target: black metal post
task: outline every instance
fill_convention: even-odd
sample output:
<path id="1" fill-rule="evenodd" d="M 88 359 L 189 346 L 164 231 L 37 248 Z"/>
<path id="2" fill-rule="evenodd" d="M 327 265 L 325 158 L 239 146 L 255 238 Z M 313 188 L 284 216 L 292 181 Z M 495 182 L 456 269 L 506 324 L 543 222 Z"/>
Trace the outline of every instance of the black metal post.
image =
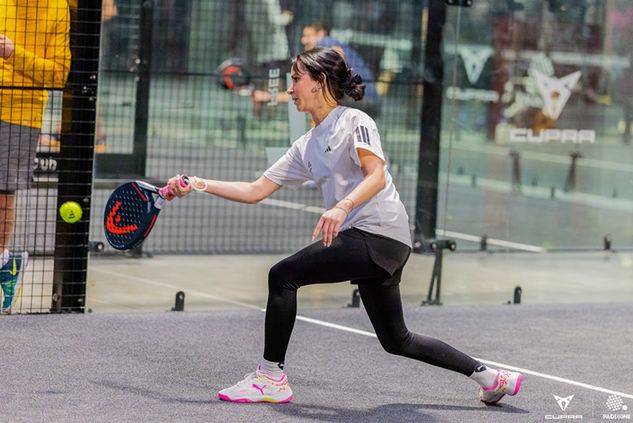
<path id="1" fill-rule="evenodd" d="M 573 152 L 569 154 L 571 159 L 570 165 L 564 187 L 565 192 L 573 191 L 576 187 L 577 173 L 577 160 L 583 157 L 580 152 Z"/>
<path id="2" fill-rule="evenodd" d="M 487 251 L 488 243 L 488 236 L 486 235 L 482 235 L 480 239 L 480 251 Z"/>
<path id="3" fill-rule="evenodd" d="M 72 224 L 64 222 L 58 216 L 56 224 L 52 303 L 51 312 L 83 312 L 85 308 L 85 296 L 87 265 L 87 259 L 89 248 L 89 228 L 93 166 L 93 148 L 95 129 L 95 113 L 100 41 L 101 3 L 88 0 L 78 0 L 76 10 L 71 10 L 71 40 L 72 62 L 67 85 L 64 94 L 61 150 L 58 162 L 58 187 L 57 208 L 67 201 L 75 201 L 80 204 L 83 210 L 83 216 L 80 221 Z"/>
<path id="4" fill-rule="evenodd" d="M 516 286 L 514 292 L 513 300 L 513 304 L 520 304 L 521 302 L 522 289 L 520 286 Z"/>
<path id="5" fill-rule="evenodd" d="M 522 184 L 520 162 L 520 154 L 517 150 L 512 150 L 509 154 L 512 160 L 512 190 L 515 192 L 520 192 L 522 188 Z"/>
<path id="6" fill-rule="evenodd" d="M 444 240 L 434 240 L 429 243 L 429 249 L 435 253 L 434 267 L 429 285 L 427 299 L 423 301 L 421 305 L 443 305 L 440 299 L 441 295 L 441 286 L 443 257 L 443 252 L 446 248 L 454 252 L 456 249 L 456 241 L 449 239 Z M 433 298 L 433 292 L 435 288 L 435 298 Z"/>
<path id="7" fill-rule="evenodd" d="M 153 20 L 154 2 L 151 0 L 143 0 L 140 12 L 139 45 L 139 49 L 137 61 L 137 72 L 136 101 L 134 127 L 134 135 L 133 154 L 135 162 L 135 173 L 141 176 L 146 176 L 147 145 L 150 96 L 151 69 L 152 57 L 153 35 Z"/>
<path id="8" fill-rule="evenodd" d="M 350 307 L 355 308 L 360 307 L 360 296 L 359 289 L 354 289 L 352 293 L 352 299 L 351 303 L 348 303 L 347 307 Z"/>
<path id="9" fill-rule="evenodd" d="M 418 175 L 416 196 L 414 242 L 420 243 L 426 238 L 434 238 L 437 220 L 441 119 L 443 92 L 444 70 L 442 47 L 443 30 L 446 18 L 446 6 L 443 1 L 435 0 L 428 2 L 428 18 L 425 49 L 425 64 L 423 76 L 423 99 L 420 129 L 420 140 L 418 166 Z"/>
<path id="10" fill-rule="evenodd" d="M 186 294 L 182 291 L 178 291 L 176 294 L 175 299 L 175 303 L 174 307 L 172 307 L 171 311 L 184 311 L 185 295 Z"/>

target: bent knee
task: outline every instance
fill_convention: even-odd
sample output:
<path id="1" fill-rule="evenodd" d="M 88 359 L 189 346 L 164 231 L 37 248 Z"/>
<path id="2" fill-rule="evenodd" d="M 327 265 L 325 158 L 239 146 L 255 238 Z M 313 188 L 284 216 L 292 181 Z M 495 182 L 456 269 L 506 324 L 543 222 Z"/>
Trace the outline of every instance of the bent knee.
<path id="1" fill-rule="evenodd" d="M 385 351 L 390 354 L 402 356 L 402 355 L 406 355 L 405 352 L 406 351 L 403 344 L 401 343 L 381 343 L 382 346 Z"/>
<path id="2" fill-rule="evenodd" d="M 385 336 L 379 337 L 379 341 L 386 352 L 395 355 L 409 355 L 409 351 L 411 344 L 411 334 L 409 333 L 402 336 L 397 337 L 391 336 Z"/>
<path id="3" fill-rule="evenodd" d="M 292 290 L 297 290 L 299 287 L 295 280 L 295 276 L 291 265 L 290 265 L 285 261 L 281 261 L 273 266 L 270 270 L 268 276 L 268 284 L 269 290 L 273 291 L 281 289 Z"/>

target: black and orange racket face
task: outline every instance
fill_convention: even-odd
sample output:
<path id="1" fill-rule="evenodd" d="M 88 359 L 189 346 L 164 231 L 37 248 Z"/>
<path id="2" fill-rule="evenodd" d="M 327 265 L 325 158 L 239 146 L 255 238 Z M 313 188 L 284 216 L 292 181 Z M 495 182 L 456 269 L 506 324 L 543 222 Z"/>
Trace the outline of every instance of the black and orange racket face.
<path id="1" fill-rule="evenodd" d="M 129 182 L 118 187 L 111 195 L 106 205 L 104 213 L 104 228 L 106 239 L 112 247 L 118 250 L 128 250 L 136 247 L 148 236 L 153 227 L 160 209 L 155 207 L 154 195 L 158 190 L 145 187 L 136 182 Z"/>

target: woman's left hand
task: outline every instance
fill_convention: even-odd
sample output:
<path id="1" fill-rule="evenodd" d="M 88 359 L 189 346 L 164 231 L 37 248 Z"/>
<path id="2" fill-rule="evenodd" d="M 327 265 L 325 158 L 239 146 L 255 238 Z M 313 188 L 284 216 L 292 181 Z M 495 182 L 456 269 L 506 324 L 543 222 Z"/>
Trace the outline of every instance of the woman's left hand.
<path id="1" fill-rule="evenodd" d="M 336 207 L 325 212 L 319 220 L 312 235 L 313 242 L 319 235 L 321 233 L 324 245 L 328 248 L 332 243 L 333 239 L 337 237 L 340 227 L 347 217 L 347 213 L 343 209 Z"/>

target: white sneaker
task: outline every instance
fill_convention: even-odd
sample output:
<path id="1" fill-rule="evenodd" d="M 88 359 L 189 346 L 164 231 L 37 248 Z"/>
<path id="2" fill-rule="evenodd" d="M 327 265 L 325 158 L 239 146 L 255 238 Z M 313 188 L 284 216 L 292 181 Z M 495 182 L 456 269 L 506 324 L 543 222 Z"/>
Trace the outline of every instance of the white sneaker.
<path id="1" fill-rule="evenodd" d="M 495 404 L 503 398 L 506 394 L 512 396 L 518 394 L 523 380 L 523 375 L 518 372 L 513 372 L 506 370 L 498 370 L 495 385 L 489 388 L 480 387 L 480 397 L 481 401 L 487 404 Z"/>
<path id="2" fill-rule="evenodd" d="M 285 373 L 280 380 L 275 380 L 270 378 L 262 373 L 258 369 L 254 372 L 246 375 L 244 379 L 233 386 L 222 390 L 218 394 L 219 399 L 225 401 L 244 403 L 266 402 L 273 403 L 285 403 L 293 400 L 293 395 L 288 383 Z"/>

